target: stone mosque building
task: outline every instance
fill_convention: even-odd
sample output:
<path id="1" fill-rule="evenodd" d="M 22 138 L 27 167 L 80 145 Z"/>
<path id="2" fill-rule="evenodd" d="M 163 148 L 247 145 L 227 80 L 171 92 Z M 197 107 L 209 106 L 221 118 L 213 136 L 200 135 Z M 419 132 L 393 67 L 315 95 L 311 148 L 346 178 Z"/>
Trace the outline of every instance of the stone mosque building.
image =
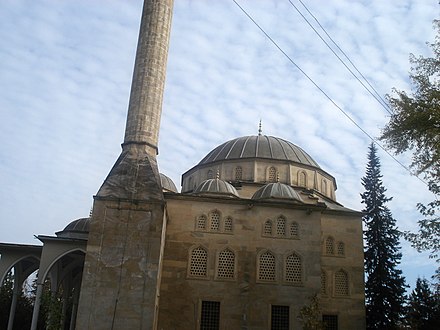
<path id="1" fill-rule="evenodd" d="M 63 305 L 63 329 L 300 329 L 299 311 L 316 294 L 326 329 L 365 329 L 363 250 L 361 213 L 344 207 L 336 199 L 337 181 L 300 147 L 279 137 L 259 135 L 239 137 L 216 147 L 194 166 L 182 175 L 180 192 L 169 178 L 159 172 L 156 159 L 173 0 L 145 0 L 142 17 L 125 133 L 121 154 L 94 199 L 93 210 L 90 217 L 75 220 L 53 236 L 37 236 L 43 245 L 0 244 L 0 281 L 12 269 L 14 276 L 14 293 L 10 310 L 9 329 L 12 329 L 18 293 L 24 280 L 38 269 L 37 290 L 31 329 L 36 329 L 44 282 L 49 281 L 51 291 L 73 301 L 71 306 Z"/>

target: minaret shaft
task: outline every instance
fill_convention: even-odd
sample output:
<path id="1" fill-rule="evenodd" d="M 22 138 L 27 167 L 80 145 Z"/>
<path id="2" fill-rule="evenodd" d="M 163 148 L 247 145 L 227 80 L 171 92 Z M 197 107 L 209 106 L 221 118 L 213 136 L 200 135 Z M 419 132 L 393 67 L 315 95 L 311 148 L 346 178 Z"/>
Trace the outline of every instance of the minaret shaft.
<path id="1" fill-rule="evenodd" d="M 124 145 L 135 143 L 138 144 L 145 144 L 154 149 L 157 154 L 158 137 L 161 114 L 166 71 L 166 65 L 167 59 L 173 0 L 159 1 L 146 1 L 144 5 L 141 23 L 134 70 L 125 132 Z"/>

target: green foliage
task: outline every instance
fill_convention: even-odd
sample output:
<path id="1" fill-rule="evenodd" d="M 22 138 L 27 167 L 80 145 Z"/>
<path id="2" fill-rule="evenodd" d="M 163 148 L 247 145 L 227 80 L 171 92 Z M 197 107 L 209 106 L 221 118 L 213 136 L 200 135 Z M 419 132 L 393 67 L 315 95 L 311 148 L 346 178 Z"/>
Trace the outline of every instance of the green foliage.
<path id="1" fill-rule="evenodd" d="M 365 214 L 363 218 L 365 226 L 364 236 L 366 245 L 365 250 L 365 271 L 367 275 L 366 286 L 367 329 L 397 329 L 403 314 L 403 309 L 405 298 L 405 280 L 401 271 L 397 267 L 400 263 L 401 258 L 399 238 L 399 232 L 396 226 L 396 222 L 386 204 L 392 198 L 387 198 L 385 194 L 386 190 L 381 179 L 380 163 L 375 145 L 370 144 L 366 174 L 362 179 L 362 184 L 365 189 L 361 196 Z"/>
<path id="2" fill-rule="evenodd" d="M 319 301 L 316 293 L 310 300 L 309 304 L 302 307 L 299 313 L 298 319 L 299 319 L 303 326 L 303 330 L 321 330 L 325 329 L 324 324 L 322 321 L 321 310 L 319 306 Z"/>
<path id="3" fill-rule="evenodd" d="M 407 310 L 406 322 L 409 327 L 414 330 L 433 330 L 440 329 L 440 296 L 431 290 L 427 280 L 418 278 L 416 284 L 415 288 L 409 296 Z"/>
<path id="4" fill-rule="evenodd" d="M 434 43 L 430 44 L 433 53 L 433 57 L 416 56 L 411 54 L 410 58 L 411 68 L 410 77 L 412 85 L 412 93 L 408 94 L 404 91 L 393 89 L 393 95 L 387 95 L 387 99 L 392 111 L 390 120 L 383 130 L 381 138 L 389 148 L 401 153 L 409 150 L 414 152 L 412 166 L 419 173 L 423 172 L 428 174 L 438 182 L 440 177 L 440 63 L 440 38 L 438 34 Z M 435 21 L 436 28 L 440 30 L 440 21 Z"/>
<path id="5" fill-rule="evenodd" d="M 439 263 L 440 239 L 440 219 L 438 215 L 440 210 L 440 190 L 438 185 L 440 181 L 440 20 L 435 20 L 434 25 L 438 32 L 434 42 L 429 45 L 432 51 L 432 57 L 410 55 L 411 71 L 409 76 L 412 84 L 412 94 L 393 89 L 393 95 L 387 95 L 388 102 L 393 111 L 389 122 L 383 130 L 381 138 L 388 148 L 392 149 L 397 153 L 408 151 L 413 151 L 412 167 L 418 174 L 423 173 L 429 184 L 429 190 L 436 195 L 436 200 L 426 205 L 418 203 L 417 208 L 425 218 L 418 221 L 419 227 L 419 233 L 404 232 L 404 237 L 419 251 L 425 250 L 431 252 L 431 258 L 435 258 Z M 436 273 L 440 275 L 440 267 Z"/>

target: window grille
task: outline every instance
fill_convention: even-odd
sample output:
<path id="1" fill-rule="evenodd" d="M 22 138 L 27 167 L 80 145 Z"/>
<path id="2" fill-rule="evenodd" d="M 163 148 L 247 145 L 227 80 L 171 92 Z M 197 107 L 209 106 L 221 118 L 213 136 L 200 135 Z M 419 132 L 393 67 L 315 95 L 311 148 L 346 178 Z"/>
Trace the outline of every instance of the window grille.
<path id="1" fill-rule="evenodd" d="M 199 230 L 206 230 L 206 216 L 202 215 L 197 218 L 196 229 Z"/>
<path id="2" fill-rule="evenodd" d="M 294 222 L 292 222 L 290 226 L 290 235 L 293 237 L 298 237 L 298 233 L 299 229 L 298 223 Z"/>
<path id="3" fill-rule="evenodd" d="M 335 294 L 338 295 L 343 295 L 345 296 L 349 294 L 348 279 L 348 275 L 345 271 L 341 270 L 335 273 Z"/>
<path id="4" fill-rule="evenodd" d="M 269 170 L 268 176 L 269 174 L 268 181 L 271 182 L 276 182 L 276 172 L 277 172 L 275 167 L 270 167 Z"/>
<path id="5" fill-rule="evenodd" d="M 237 181 L 242 180 L 242 168 L 241 166 L 237 166 L 235 169 L 235 180 Z"/>
<path id="6" fill-rule="evenodd" d="M 218 330 L 220 323 L 220 302 L 216 301 L 202 301 L 201 313 L 200 324 L 200 330 Z"/>
<path id="7" fill-rule="evenodd" d="M 338 255 L 342 256 L 345 255 L 345 246 L 343 242 L 338 242 L 337 247 L 337 251 Z"/>
<path id="8" fill-rule="evenodd" d="M 234 252 L 228 249 L 221 251 L 218 256 L 218 260 L 217 277 L 220 278 L 229 279 L 233 279 L 234 277 L 235 265 L 235 256 Z"/>
<path id="9" fill-rule="evenodd" d="M 277 219 L 276 226 L 277 235 L 280 236 L 285 236 L 286 232 L 286 220 L 282 217 L 281 217 Z"/>
<path id="10" fill-rule="evenodd" d="M 306 181 L 306 176 L 305 172 L 299 172 L 298 175 L 298 185 L 302 187 L 306 187 L 307 186 Z"/>
<path id="11" fill-rule="evenodd" d="M 326 254 L 330 254 L 330 255 L 334 254 L 334 239 L 332 237 L 328 237 L 326 240 L 325 244 Z"/>
<path id="12" fill-rule="evenodd" d="M 233 230 L 232 218 L 228 217 L 225 219 L 224 226 L 224 231 L 227 232 L 232 232 Z"/>
<path id="13" fill-rule="evenodd" d="M 193 276 L 206 277 L 207 275 L 207 256 L 208 256 L 207 252 L 204 248 L 200 247 L 193 249 L 191 253 L 190 266 L 190 275 Z"/>
<path id="14" fill-rule="evenodd" d="M 271 312 L 271 330 L 288 330 L 289 328 L 289 306 L 286 306 L 272 305 Z"/>
<path id="15" fill-rule="evenodd" d="M 327 330 L 338 330 L 338 316 L 336 315 L 323 315 L 322 318 L 322 320 L 324 324 L 324 329 Z"/>
<path id="16" fill-rule="evenodd" d="M 216 211 L 215 211 L 210 214 L 210 229 L 213 231 L 219 231 L 220 227 L 220 214 Z"/>
<path id="17" fill-rule="evenodd" d="M 214 178 L 213 173 L 213 171 L 212 170 L 208 170 L 207 175 L 207 179 L 213 179 Z"/>
<path id="18" fill-rule="evenodd" d="M 264 235 L 268 235 L 271 236 L 272 234 L 272 222 L 271 220 L 267 220 L 264 225 Z"/>
<path id="19" fill-rule="evenodd" d="M 325 271 L 321 271 L 321 294 L 322 294 L 326 295 L 327 293 L 327 273 L 326 275 Z"/>
<path id="20" fill-rule="evenodd" d="M 298 285 L 302 283 L 302 267 L 301 258 L 294 253 L 293 253 L 286 258 L 286 263 L 285 267 L 286 271 L 285 278 L 286 282 L 287 282 Z"/>
<path id="21" fill-rule="evenodd" d="M 275 257 L 272 253 L 268 252 L 264 252 L 266 253 L 261 254 L 259 258 L 259 269 L 258 276 L 259 280 L 271 281 L 275 281 Z"/>

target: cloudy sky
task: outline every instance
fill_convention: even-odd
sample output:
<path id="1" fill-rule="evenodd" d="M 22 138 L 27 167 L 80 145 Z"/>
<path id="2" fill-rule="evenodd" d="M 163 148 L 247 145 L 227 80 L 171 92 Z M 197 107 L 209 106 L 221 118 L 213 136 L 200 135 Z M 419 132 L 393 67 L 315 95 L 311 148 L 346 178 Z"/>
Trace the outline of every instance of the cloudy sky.
<path id="1" fill-rule="evenodd" d="M 338 184 L 337 197 L 347 207 L 362 210 L 359 194 L 363 189 L 359 181 L 364 175 L 369 138 L 342 113 L 341 109 L 371 136 L 377 137 L 388 119 L 386 109 L 357 81 L 304 20 L 303 16 L 330 42 L 306 7 L 382 97 L 394 87 L 409 90 L 409 53 L 431 55 L 426 43 L 434 39 L 433 20 L 439 17 L 438 0 L 358 0 L 302 0 L 306 8 L 297 0 L 235 0 L 280 47 L 290 60 L 269 40 L 232 0 L 176 0 L 175 4 L 159 145 L 159 169 L 180 187 L 180 175 L 194 165 L 216 146 L 235 137 L 257 134 L 258 122 L 262 120 L 263 134 L 277 136 L 301 146 L 328 172 L 335 176 Z M 88 216 L 93 198 L 118 156 L 122 142 L 142 4 L 142 0 L 39 0 L 0 0 L 0 7 L 0 172 L 0 241 L 37 244 L 33 234 L 51 235 L 76 218 Z M 383 151 L 379 149 L 384 183 L 394 200 L 388 204 L 401 230 L 415 230 L 419 215 L 415 208 L 417 202 L 427 202 L 433 198 L 421 181 L 411 175 Z M 435 266 L 426 254 L 419 254 L 404 241 L 402 267 L 409 283 L 413 286 L 417 276 L 432 276 Z M 410 162 L 410 154 L 397 157 L 407 166 Z M 300 71 L 298 67 L 309 76 L 328 98 Z"/>

